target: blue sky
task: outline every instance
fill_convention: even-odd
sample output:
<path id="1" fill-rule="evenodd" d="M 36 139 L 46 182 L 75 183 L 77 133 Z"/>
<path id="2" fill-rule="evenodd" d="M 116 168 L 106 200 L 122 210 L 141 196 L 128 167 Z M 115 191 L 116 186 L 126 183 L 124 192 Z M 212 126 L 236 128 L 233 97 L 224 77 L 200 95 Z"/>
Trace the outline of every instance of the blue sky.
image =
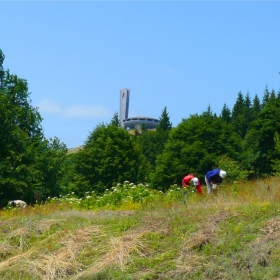
<path id="1" fill-rule="evenodd" d="M 83 145 L 92 130 L 100 123 L 109 123 L 115 113 L 119 111 L 119 93 L 121 88 L 130 88 L 130 105 L 129 116 L 146 116 L 158 118 L 166 105 L 173 127 L 192 114 L 201 114 L 210 105 L 213 111 L 219 115 L 225 103 L 231 110 L 240 90 L 244 95 L 249 93 L 252 98 L 257 94 L 261 99 L 266 86 L 271 90 L 280 90 L 280 2 L 272 1 L 86 1 L 41 1 L 19 2 L 7 1 L 0 3 L 0 48 L 5 55 L 4 68 L 24 79 L 28 82 L 32 105 L 38 108 L 43 120 L 42 124 L 46 138 L 57 137 L 70 148 Z"/>

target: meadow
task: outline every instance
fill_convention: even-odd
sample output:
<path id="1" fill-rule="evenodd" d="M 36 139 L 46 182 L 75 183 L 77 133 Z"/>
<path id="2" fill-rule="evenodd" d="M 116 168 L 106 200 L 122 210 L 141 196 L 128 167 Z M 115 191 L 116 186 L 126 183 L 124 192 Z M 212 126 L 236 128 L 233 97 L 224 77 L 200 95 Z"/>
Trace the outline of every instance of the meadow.
<path id="1" fill-rule="evenodd" d="M 24 209 L 3 209 L 0 213 L 1 224 L 0 231 L 0 279 L 43 279 L 47 280 L 58 279 L 125 279 L 129 280 L 154 279 L 280 279 L 280 178 L 273 177 L 268 179 L 245 182 L 226 183 L 219 187 L 217 195 L 206 195 L 206 191 L 203 187 L 203 195 L 198 195 L 190 188 L 185 195 L 179 186 L 174 185 L 165 193 L 150 189 L 148 185 L 126 182 L 106 191 L 104 195 L 98 197 L 93 190 L 88 190 L 82 198 L 77 198 L 73 192 L 64 196 L 49 198 L 44 204 L 30 206 Z"/>

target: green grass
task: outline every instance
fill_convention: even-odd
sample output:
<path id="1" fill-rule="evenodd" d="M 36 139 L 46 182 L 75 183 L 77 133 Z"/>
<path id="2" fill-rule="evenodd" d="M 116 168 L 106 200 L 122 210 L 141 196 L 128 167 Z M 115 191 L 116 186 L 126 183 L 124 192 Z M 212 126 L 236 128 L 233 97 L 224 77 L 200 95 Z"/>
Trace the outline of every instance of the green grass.
<path id="1" fill-rule="evenodd" d="M 188 193 L 185 204 L 180 190 L 175 185 L 169 193 L 164 194 L 147 189 L 143 198 L 144 187 L 131 185 L 119 186 L 120 190 L 116 200 L 116 194 L 107 193 L 106 202 L 98 206 L 96 200 L 101 200 L 97 196 L 81 200 L 75 199 L 73 195 L 50 200 L 48 204 L 22 209 L 8 209 L 0 212 L 1 223 L 0 234 L 0 279 L 80 279 L 127 279 L 131 280 L 148 279 L 280 279 L 280 192 L 278 188 L 280 179 L 272 178 L 268 181 L 260 181 L 250 182 L 225 185 L 220 188 L 217 196 L 203 194 L 199 196 L 192 193 Z"/>

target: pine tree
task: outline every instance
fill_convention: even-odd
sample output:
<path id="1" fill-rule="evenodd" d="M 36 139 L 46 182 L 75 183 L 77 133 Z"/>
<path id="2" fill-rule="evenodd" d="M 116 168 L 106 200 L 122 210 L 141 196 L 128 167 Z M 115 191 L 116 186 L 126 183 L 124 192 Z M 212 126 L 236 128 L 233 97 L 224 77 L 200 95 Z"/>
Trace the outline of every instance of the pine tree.
<path id="1" fill-rule="evenodd" d="M 167 111 L 167 107 L 164 107 L 164 108 L 161 115 L 159 119 L 159 127 L 163 130 L 165 131 L 173 129 L 172 128 L 172 123 L 170 121 L 169 115 Z"/>
<path id="2" fill-rule="evenodd" d="M 220 115 L 221 119 L 227 123 L 229 123 L 231 120 L 231 112 L 229 108 L 228 108 L 226 104 L 224 104 Z"/>

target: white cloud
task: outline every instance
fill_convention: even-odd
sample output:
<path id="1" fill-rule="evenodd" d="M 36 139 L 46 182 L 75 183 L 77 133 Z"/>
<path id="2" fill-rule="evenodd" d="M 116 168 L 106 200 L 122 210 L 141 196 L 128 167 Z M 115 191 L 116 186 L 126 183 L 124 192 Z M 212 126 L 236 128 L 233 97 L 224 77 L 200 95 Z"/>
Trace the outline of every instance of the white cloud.
<path id="1" fill-rule="evenodd" d="M 38 107 L 40 112 L 52 114 L 58 114 L 62 111 L 62 107 L 57 103 L 46 99 L 42 100 L 37 106 Z"/>
<path id="2" fill-rule="evenodd" d="M 36 106 L 39 108 L 39 112 L 44 113 L 55 115 L 57 115 L 69 118 L 96 118 L 109 117 L 113 115 L 109 110 L 100 105 L 101 106 L 93 106 L 77 105 L 73 105 L 68 107 L 64 107 L 62 106 L 58 103 L 50 100 L 44 99 Z"/>
<path id="3" fill-rule="evenodd" d="M 111 112 L 110 112 L 105 108 L 102 106 L 88 106 L 78 105 L 74 105 L 67 108 L 63 111 L 63 115 L 67 117 L 86 117 L 86 118 L 90 117 L 95 118 L 112 116 Z"/>

